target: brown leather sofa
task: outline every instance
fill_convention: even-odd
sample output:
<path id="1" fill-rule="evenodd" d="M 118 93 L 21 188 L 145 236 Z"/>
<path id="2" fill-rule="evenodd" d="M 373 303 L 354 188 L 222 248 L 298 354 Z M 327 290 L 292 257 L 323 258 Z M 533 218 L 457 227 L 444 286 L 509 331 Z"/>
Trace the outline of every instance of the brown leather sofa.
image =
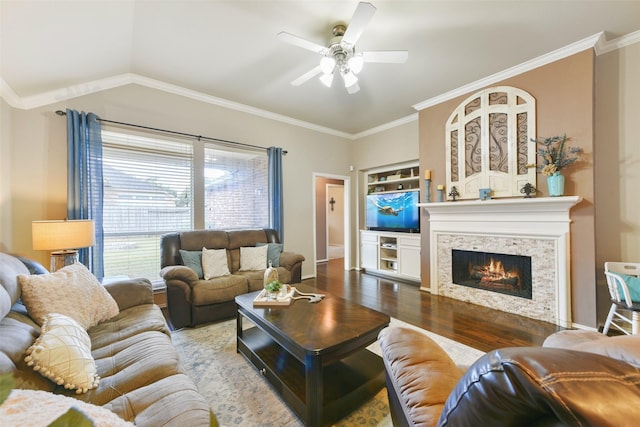
<path id="1" fill-rule="evenodd" d="M 161 277 L 165 280 L 167 295 L 167 302 L 170 319 L 174 328 L 191 327 L 200 324 L 236 316 L 235 296 L 263 289 L 264 269 L 252 271 L 240 271 L 240 247 L 255 247 L 257 243 L 280 243 L 277 233 L 274 229 L 226 230 L 198 230 L 165 234 L 161 240 Z M 206 280 L 200 278 L 191 268 L 185 267 L 179 250 L 194 251 L 201 251 L 203 247 L 209 249 L 227 249 L 227 263 L 231 274 Z M 280 255 L 277 269 L 280 282 L 285 283 L 300 283 L 302 264 L 305 258 L 300 254 L 283 251 Z"/>
<path id="2" fill-rule="evenodd" d="M 132 422 L 138 426 L 218 426 L 209 404 L 198 391 L 194 382 L 184 372 L 180 363 L 179 355 L 171 341 L 171 334 L 160 308 L 153 303 L 153 293 L 151 283 L 145 279 L 132 279 L 106 284 L 105 288 L 118 305 L 119 314 L 86 330 L 91 342 L 91 354 L 95 362 L 100 381 L 97 387 L 79 395 L 44 377 L 25 361 L 26 353 L 41 333 L 41 328 L 31 316 L 21 301 L 23 294 L 17 275 L 46 274 L 47 270 L 36 262 L 0 252 L 0 374 L 11 373 L 15 389 L 37 390 L 52 398 L 59 395 L 67 396 L 110 410 L 124 420 Z M 45 412 L 46 408 L 37 404 L 26 411 Z M 62 360 L 56 359 L 56 363 L 63 365 Z M 22 425 L 30 424 L 26 419 Z"/>
<path id="3" fill-rule="evenodd" d="M 536 426 L 635 426 L 640 415 L 640 336 L 607 337 L 594 331 L 564 331 L 551 335 L 541 347 L 504 348 L 487 353 L 466 370 L 459 368 L 435 342 L 425 335 L 411 329 L 394 327 L 385 329 L 378 335 L 386 371 L 387 387 L 394 426 Z"/>

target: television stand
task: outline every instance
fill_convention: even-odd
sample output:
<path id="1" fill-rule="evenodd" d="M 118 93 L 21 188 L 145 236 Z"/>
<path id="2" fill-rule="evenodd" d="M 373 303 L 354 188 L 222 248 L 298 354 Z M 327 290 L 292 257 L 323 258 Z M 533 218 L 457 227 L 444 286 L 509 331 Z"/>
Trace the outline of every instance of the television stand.
<path id="1" fill-rule="evenodd" d="M 368 273 L 386 276 L 396 279 L 420 283 L 420 266 L 421 260 L 420 255 L 421 243 L 420 234 L 364 230 L 360 230 L 361 252 L 361 262 L 360 267 Z"/>

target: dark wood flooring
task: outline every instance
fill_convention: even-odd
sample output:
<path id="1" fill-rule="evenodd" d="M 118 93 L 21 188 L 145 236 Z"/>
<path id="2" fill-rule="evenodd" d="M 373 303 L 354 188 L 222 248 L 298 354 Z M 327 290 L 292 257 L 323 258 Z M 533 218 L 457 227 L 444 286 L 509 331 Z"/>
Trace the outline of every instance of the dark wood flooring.
<path id="1" fill-rule="evenodd" d="M 304 283 L 318 289 L 385 313 L 390 316 L 483 351 L 489 351 L 497 348 L 516 346 L 539 346 L 549 334 L 564 329 L 556 325 L 471 304 L 421 291 L 417 285 L 396 281 L 356 271 L 344 271 L 342 259 L 317 264 L 317 278 L 304 280 Z"/>

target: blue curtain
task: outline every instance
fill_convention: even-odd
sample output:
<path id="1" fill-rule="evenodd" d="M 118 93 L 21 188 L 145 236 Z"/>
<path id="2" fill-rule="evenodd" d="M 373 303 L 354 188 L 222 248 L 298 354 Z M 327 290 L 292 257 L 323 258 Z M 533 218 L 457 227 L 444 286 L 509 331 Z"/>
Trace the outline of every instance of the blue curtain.
<path id="1" fill-rule="evenodd" d="M 98 118 L 95 114 L 75 111 L 67 109 L 68 179 L 67 215 L 68 219 L 93 219 L 95 224 L 95 247 L 85 248 L 79 250 L 79 261 L 88 267 L 97 278 L 102 279 L 104 275 L 103 254 L 104 243 L 103 228 L 103 182 L 101 126 Z"/>
<path id="2" fill-rule="evenodd" d="M 269 208 L 269 226 L 278 232 L 281 243 L 284 243 L 283 214 L 283 189 L 282 166 L 282 148 L 276 147 L 270 147 L 267 149 L 268 157 L 268 174 L 269 196 L 270 205 Z"/>

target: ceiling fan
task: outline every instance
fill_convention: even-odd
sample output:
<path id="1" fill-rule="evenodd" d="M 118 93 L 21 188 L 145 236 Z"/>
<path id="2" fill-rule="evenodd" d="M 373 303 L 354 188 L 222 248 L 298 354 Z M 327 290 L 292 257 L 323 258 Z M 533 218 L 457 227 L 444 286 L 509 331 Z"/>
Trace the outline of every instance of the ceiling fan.
<path id="1" fill-rule="evenodd" d="M 298 86 L 322 73 L 319 79 L 325 86 L 331 87 L 335 74 L 339 74 L 342 78 L 348 93 L 352 94 L 359 91 L 358 76 L 365 62 L 374 63 L 404 63 L 408 57 L 408 51 L 372 51 L 356 52 L 355 45 L 362 33 L 376 12 L 376 8 L 370 3 L 360 1 L 348 26 L 337 24 L 332 29 L 333 37 L 326 47 L 283 31 L 277 34 L 282 41 L 323 55 L 318 65 L 291 82 L 293 86 Z"/>

